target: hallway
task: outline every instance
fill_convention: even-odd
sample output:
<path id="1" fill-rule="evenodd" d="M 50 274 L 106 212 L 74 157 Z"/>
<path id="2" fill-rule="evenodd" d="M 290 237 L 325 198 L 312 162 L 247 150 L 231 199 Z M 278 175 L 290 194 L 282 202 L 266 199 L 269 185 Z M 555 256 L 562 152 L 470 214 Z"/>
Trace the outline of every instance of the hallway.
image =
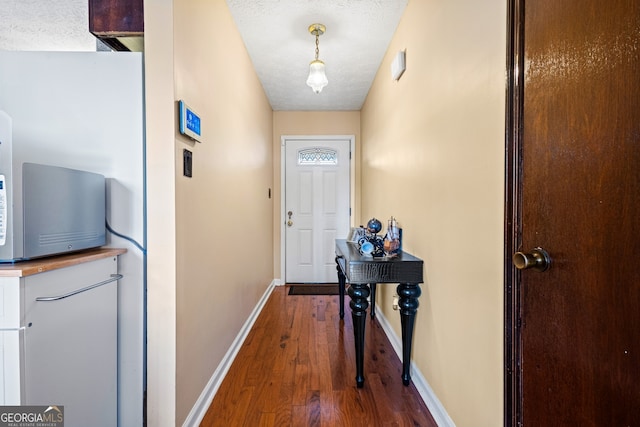
<path id="1" fill-rule="evenodd" d="M 350 309 L 346 306 L 344 323 L 340 321 L 338 313 L 338 296 L 322 296 L 288 295 L 289 286 L 277 286 L 274 290 L 240 350 L 200 426 L 437 426 L 413 384 L 407 387 L 402 385 L 400 361 L 378 322 L 372 319 L 367 322 L 365 349 L 365 386 L 361 389 L 356 389 L 353 332 Z"/>

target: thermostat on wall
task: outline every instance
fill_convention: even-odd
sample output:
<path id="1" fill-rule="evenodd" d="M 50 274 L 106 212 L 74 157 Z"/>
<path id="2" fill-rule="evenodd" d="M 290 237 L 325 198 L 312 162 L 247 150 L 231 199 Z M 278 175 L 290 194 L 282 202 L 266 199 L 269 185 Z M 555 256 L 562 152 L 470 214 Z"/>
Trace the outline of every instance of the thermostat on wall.
<path id="1" fill-rule="evenodd" d="M 201 119 L 184 101 L 180 100 L 179 103 L 179 129 L 180 133 L 189 137 L 201 143 Z"/>

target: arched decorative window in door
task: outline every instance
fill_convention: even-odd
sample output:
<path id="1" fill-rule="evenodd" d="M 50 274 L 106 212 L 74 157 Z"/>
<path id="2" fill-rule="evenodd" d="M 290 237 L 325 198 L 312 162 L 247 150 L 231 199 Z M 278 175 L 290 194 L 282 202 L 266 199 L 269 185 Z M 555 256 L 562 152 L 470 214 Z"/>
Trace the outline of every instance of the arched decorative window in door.
<path id="1" fill-rule="evenodd" d="M 338 161 L 337 155 L 337 151 L 334 149 L 322 147 L 313 147 L 299 150 L 298 153 L 298 165 L 337 165 Z"/>

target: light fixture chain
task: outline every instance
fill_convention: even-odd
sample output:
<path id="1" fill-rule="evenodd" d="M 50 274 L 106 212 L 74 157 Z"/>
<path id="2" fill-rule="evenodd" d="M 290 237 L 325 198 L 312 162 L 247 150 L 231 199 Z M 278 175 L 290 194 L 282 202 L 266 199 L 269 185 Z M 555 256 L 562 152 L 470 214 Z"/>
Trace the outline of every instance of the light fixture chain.
<path id="1" fill-rule="evenodd" d="M 315 56 L 315 60 L 318 60 L 319 56 L 319 36 L 317 32 L 316 34 L 316 45 Z"/>

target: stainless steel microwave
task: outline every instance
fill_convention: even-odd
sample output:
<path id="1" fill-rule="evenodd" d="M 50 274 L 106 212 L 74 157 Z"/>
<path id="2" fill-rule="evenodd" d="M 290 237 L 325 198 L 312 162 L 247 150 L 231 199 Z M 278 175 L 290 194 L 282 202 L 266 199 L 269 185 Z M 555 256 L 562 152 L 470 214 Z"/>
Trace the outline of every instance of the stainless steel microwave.
<path id="1" fill-rule="evenodd" d="M 0 262 L 10 262 L 75 251 L 104 245 L 106 241 L 105 216 L 105 177 L 95 173 L 53 166 L 31 163 L 23 163 L 20 171 L 15 171 L 8 176 L 0 170 Z"/>

